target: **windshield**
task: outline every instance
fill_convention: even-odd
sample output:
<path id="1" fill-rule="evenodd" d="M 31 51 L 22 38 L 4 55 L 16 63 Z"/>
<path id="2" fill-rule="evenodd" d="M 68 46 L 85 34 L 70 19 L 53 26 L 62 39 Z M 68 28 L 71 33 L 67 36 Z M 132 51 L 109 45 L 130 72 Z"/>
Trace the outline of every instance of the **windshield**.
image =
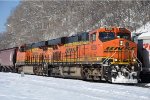
<path id="1" fill-rule="evenodd" d="M 100 40 L 104 42 L 104 41 L 108 41 L 114 39 L 115 38 L 115 34 L 112 32 L 100 32 L 99 35 Z"/>
<path id="2" fill-rule="evenodd" d="M 119 38 L 123 38 L 128 40 L 132 40 L 130 38 L 130 34 L 128 33 L 118 33 L 117 36 Z"/>

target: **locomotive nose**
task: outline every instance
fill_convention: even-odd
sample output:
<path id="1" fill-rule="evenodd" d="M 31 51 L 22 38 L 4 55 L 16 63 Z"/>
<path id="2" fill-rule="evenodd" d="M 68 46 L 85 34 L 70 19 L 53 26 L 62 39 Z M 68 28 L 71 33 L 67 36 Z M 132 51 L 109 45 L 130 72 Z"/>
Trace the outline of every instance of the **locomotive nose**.
<path id="1" fill-rule="evenodd" d="M 127 48 L 130 47 L 130 42 L 126 40 L 122 39 L 119 40 L 119 45 L 117 46 L 123 46 Z"/>

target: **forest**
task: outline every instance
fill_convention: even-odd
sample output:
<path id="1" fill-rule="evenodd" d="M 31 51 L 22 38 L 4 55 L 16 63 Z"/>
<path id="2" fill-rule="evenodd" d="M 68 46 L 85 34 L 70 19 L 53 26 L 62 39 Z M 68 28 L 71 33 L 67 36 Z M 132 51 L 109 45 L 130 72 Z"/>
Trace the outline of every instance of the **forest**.
<path id="1" fill-rule="evenodd" d="M 14 47 L 15 46 L 19 46 L 23 44 L 28 44 L 34 42 L 42 41 L 60 37 L 64 36 L 68 36 L 82 32 L 87 32 L 100 27 L 110 26 L 125 27 L 129 29 L 131 31 L 136 31 L 136 29 L 144 25 L 148 22 L 150 21 L 150 1 L 148 0 L 141 1 L 139 0 L 126 0 L 128 1 L 118 0 L 113 1 L 111 0 L 102 1 L 96 0 L 86 0 L 88 1 L 80 0 L 49 0 L 51 1 L 43 0 L 37 0 L 33 1 L 27 0 L 21 0 L 18 6 L 11 13 L 11 14 L 7 20 L 6 27 L 6 31 L 2 33 L 0 33 L 0 43 L 1 49 Z"/>

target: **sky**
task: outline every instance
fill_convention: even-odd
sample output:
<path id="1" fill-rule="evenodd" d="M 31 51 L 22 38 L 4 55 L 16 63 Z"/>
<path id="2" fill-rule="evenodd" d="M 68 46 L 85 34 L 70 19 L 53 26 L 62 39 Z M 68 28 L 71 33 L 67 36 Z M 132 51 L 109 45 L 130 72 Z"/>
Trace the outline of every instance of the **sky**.
<path id="1" fill-rule="evenodd" d="M 20 0 L 0 0 L 0 32 L 4 32 L 6 29 L 5 25 L 7 21 L 7 17 L 8 19 L 10 15 L 13 10 L 15 10 L 16 6 L 18 5 Z"/>

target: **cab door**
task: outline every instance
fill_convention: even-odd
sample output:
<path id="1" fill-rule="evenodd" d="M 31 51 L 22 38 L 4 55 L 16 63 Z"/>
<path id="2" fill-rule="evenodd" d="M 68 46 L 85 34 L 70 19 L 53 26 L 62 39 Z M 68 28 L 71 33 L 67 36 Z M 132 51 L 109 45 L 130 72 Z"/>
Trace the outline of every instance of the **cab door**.
<path id="1" fill-rule="evenodd" d="M 96 59 L 97 53 L 96 55 L 97 51 L 97 32 L 93 32 L 91 33 L 90 34 L 90 46 L 88 51 L 90 56 L 90 60 L 93 61 L 97 60 Z"/>

